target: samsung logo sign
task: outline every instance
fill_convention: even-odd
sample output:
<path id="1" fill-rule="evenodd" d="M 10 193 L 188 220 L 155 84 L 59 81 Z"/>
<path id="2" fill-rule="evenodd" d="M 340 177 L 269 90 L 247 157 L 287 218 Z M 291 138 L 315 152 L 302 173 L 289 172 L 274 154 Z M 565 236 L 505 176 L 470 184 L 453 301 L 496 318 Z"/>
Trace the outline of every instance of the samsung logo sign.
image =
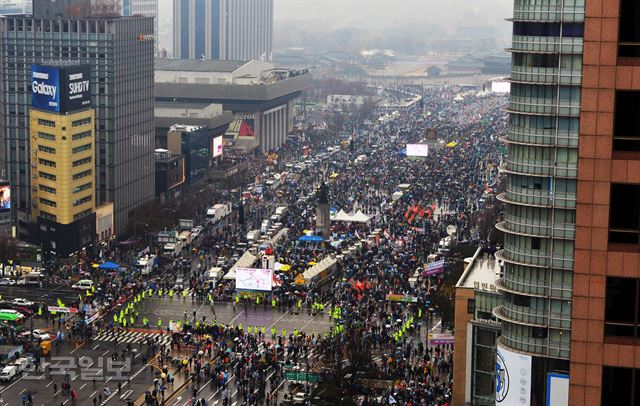
<path id="1" fill-rule="evenodd" d="M 49 75 L 48 73 L 40 72 L 33 72 L 33 78 L 36 79 L 49 80 Z"/>

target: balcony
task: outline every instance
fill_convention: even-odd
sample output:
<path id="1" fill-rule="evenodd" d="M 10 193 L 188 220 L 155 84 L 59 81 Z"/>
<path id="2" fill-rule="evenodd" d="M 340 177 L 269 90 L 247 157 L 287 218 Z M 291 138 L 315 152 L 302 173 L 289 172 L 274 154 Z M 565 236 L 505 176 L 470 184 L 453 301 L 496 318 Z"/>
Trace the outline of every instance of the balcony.
<path id="1" fill-rule="evenodd" d="M 504 248 L 496 253 L 496 258 L 501 259 L 506 262 L 512 263 L 518 265 L 545 268 L 554 267 L 552 268 L 572 270 L 574 261 L 573 254 L 557 254 L 552 258 L 542 250 L 534 250 L 507 244 L 506 243 Z"/>
<path id="2" fill-rule="evenodd" d="M 560 284 L 552 282 L 550 287 L 547 280 L 541 281 L 539 283 L 529 283 L 525 281 L 513 279 L 511 275 L 506 272 L 504 278 L 498 279 L 495 284 L 498 290 L 520 295 L 534 297 L 541 297 L 568 300 L 570 300 L 572 296 L 572 286 L 564 286 Z"/>
<path id="3" fill-rule="evenodd" d="M 553 53 L 576 54 L 583 54 L 583 38 L 577 37 L 563 37 L 562 39 L 559 37 L 535 36 L 531 36 L 513 35 L 512 46 L 513 47 L 507 50 L 513 52 L 536 53 Z"/>
<path id="4" fill-rule="evenodd" d="M 581 86 L 581 71 L 567 69 L 549 68 L 536 67 L 512 66 L 511 79 L 512 82 L 532 83 L 555 85 L 574 85 Z"/>
<path id="5" fill-rule="evenodd" d="M 565 5 L 563 9 L 562 5 L 555 2 L 549 2 L 546 4 L 537 4 L 533 5 L 527 4 L 519 4 L 520 2 L 516 1 L 514 8 L 514 20 L 523 21 L 568 22 L 584 22 L 584 6 L 575 6 Z"/>
<path id="6" fill-rule="evenodd" d="M 548 190 L 542 190 L 522 188 L 512 188 L 508 187 L 506 193 L 499 194 L 497 197 L 498 200 L 509 204 L 516 204 L 530 206 L 541 207 L 576 208 L 576 193 L 558 193 L 550 194 Z"/>
<path id="7" fill-rule="evenodd" d="M 534 327 L 548 328 L 547 323 L 548 319 L 545 315 L 535 314 L 525 311 L 521 311 L 522 307 L 509 304 L 505 304 L 496 307 L 493 311 L 494 316 L 498 319 L 516 324 L 522 324 Z"/>
<path id="8" fill-rule="evenodd" d="M 556 115 L 570 117 L 578 117 L 580 112 L 580 102 L 578 101 L 572 102 L 568 100 L 559 99 L 559 104 L 556 104 L 556 98 L 543 98 L 519 96 L 512 93 L 510 97 L 508 106 L 505 110 L 510 113 L 516 113 L 538 115 L 545 115 L 554 116 Z"/>
<path id="9" fill-rule="evenodd" d="M 505 172 L 514 174 L 518 174 L 530 176 L 552 176 L 562 178 L 577 178 L 577 164 L 565 164 L 565 166 L 560 166 L 559 164 L 552 161 L 544 160 L 536 160 L 519 158 L 507 156 L 506 163 L 504 167 Z"/>
<path id="10" fill-rule="evenodd" d="M 542 129 L 527 127 L 523 127 L 509 126 L 508 133 L 506 136 L 500 138 L 502 142 L 532 146 L 563 147 L 571 147 L 578 148 L 578 132 L 573 133 L 566 131 L 557 131 L 554 129 Z"/>
<path id="11" fill-rule="evenodd" d="M 575 224 L 571 223 L 555 223 L 552 225 L 551 221 L 541 221 L 528 218 L 520 217 L 505 213 L 505 221 L 499 223 L 495 226 L 500 230 L 508 233 L 546 238 L 565 239 L 575 239 Z"/>

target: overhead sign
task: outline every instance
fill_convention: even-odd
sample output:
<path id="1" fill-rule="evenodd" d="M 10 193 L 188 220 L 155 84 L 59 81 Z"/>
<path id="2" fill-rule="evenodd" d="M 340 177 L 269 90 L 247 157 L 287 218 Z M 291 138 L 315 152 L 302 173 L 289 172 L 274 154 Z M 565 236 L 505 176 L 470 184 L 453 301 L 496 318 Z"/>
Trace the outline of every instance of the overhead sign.
<path id="1" fill-rule="evenodd" d="M 32 106 L 39 109 L 51 111 L 59 113 L 66 113 L 86 108 L 91 106 L 91 96 L 90 81 L 91 71 L 89 65 L 52 66 L 32 64 L 32 81 L 31 85 L 32 95 Z"/>
<path id="2" fill-rule="evenodd" d="M 211 152 L 212 150 L 212 155 L 214 158 L 217 157 L 222 156 L 223 152 L 223 136 L 217 136 L 219 137 L 214 137 L 212 140 L 212 145 Z"/>
<path id="3" fill-rule="evenodd" d="M 496 406 L 526 405 L 530 405 L 532 357 L 511 351 L 502 346 L 498 342 L 496 356 Z"/>
<path id="4" fill-rule="evenodd" d="M 244 268 L 238 267 L 236 270 L 236 289 L 239 290 L 264 291 L 271 291 L 272 287 L 273 269 Z"/>
<path id="5" fill-rule="evenodd" d="M 413 156 L 422 157 L 426 157 L 428 156 L 429 148 L 428 144 L 406 144 L 406 154 L 408 157 Z"/>

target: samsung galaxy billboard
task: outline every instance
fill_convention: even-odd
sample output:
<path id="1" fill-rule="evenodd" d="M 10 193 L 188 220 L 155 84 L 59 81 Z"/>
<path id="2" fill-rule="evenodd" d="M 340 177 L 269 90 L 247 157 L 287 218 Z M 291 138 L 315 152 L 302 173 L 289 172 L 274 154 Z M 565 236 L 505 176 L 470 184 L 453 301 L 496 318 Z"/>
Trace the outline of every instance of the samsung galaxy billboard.
<path id="1" fill-rule="evenodd" d="M 39 109 L 51 111 L 59 113 L 66 113 L 86 108 L 91 106 L 90 76 L 90 65 L 52 66 L 34 64 L 32 67 L 32 79 L 31 83 L 32 97 L 32 107 Z"/>

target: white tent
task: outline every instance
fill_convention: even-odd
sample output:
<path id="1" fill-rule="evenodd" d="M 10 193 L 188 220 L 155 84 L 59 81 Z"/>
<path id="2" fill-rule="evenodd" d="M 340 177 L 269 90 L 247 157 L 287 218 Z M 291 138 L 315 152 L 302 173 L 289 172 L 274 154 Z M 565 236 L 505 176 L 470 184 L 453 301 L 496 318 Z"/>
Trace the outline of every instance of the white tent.
<path id="1" fill-rule="evenodd" d="M 228 280 L 236 280 L 236 268 L 240 267 L 244 268 L 248 268 L 252 267 L 255 262 L 257 257 L 247 250 L 230 269 L 228 273 L 224 277 L 223 279 Z"/>
<path id="2" fill-rule="evenodd" d="M 335 216 L 331 218 L 331 221 L 356 222 L 363 223 L 369 222 L 370 217 L 360 211 L 354 214 L 347 214 L 344 210 L 340 210 Z"/>

